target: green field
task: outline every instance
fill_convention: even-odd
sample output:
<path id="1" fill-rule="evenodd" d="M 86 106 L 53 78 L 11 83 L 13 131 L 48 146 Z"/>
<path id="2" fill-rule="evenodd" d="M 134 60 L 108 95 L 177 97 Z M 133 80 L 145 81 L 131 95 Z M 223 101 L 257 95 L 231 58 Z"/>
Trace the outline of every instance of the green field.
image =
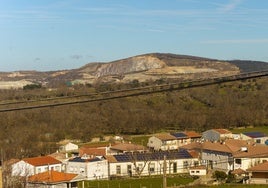
<path id="1" fill-rule="evenodd" d="M 240 184 L 224 184 L 222 185 L 206 186 L 199 185 L 197 186 L 186 186 L 186 188 L 263 188 L 268 187 L 268 185 L 256 185 Z"/>
<path id="2" fill-rule="evenodd" d="M 262 132 L 268 135 L 268 126 L 261 126 L 259 127 L 244 127 L 231 129 L 229 130 L 233 132 L 231 133 L 237 133 L 252 132 Z"/>
<path id="3" fill-rule="evenodd" d="M 94 181 L 86 181 L 84 185 L 85 185 L 85 188 L 162 188 L 163 183 L 163 178 L 158 176 L 159 177 L 151 177 L 132 179 L 110 180 Z M 192 178 L 188 176 L 175 176 L 173 177 L 168 177 L 167 180 L 167 185 L 170 186 L 174 186 L 185 185 L 193 181 L 193 178 Z M 82 188 L 81 183 L 78 188 Z"/>

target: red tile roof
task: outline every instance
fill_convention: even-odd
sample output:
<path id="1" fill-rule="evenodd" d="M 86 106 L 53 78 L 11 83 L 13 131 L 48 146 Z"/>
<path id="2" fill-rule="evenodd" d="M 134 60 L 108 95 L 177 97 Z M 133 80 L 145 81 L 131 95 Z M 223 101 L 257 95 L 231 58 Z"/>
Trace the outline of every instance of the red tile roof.
<path id="1" fill-rule="evenodd" d="M 137 151 L 144 150 L 147 148 L 143 147 L 145 146 L 139 145 L 128 143 L 122 143 L 115 145 L 110 148 L 114 150 L 125 151 Z"/>
<path id="2" fill-rule="evenodd" d="M 239 175 L 246 174 L 246 171 L 242 170 L 244 169 L 239 168 L 237 169 L 235 169 L 235 170 L 231 172 L 231 174 L 235 174 Z"/>
<path id="3" fill-rule="evenodd" d="M 221 134 L 228 134 L 232 133 L 232 132 L 226 129 L 212 129 L 215 131 Z"/>
<path id="4" fill-rule="evenodd" d="M 79 150 L 79 156 L 88 155 L 101 156 L 105 156 L 106 154 L 106 148 L 95 148 L 85 147 L 81 147 Z"/>
<path id="5" fill-rule="evenodd" d="M 202 135 L 194 131 L 185 131 L 184 133 L 190 138 L 200 138 L 201 136 Z"/>
<path id="6" fill-rule="evenodd" d="M 47 172 L 40 173 L 29 177 L 28 181 L 34 183 L 56 183 L 65 182 L 69 182 L 74 179 L 74 178 L 78 176 L 77 174 L 73 174 L 60 172 L 54 171 L 45 171 Z"/>
<path id="7" fill-rule="evenodd" d="M 43 156 L 39 157 L 27 158 L 21 159 L 24 161 L 29 164 L 33 165 L 34 166 L 41 166 L 48 165 L 57 164 L 61 164 L 61 161 L 58 160 L 50 156 Z"/>
<path id="8" fill-rule="evenodd" d="M 265 163 L 262 163 L 253 167 L 250 168 L 246 170 L 248 171 L 251 172 L 268 172 L 268 162 L 263 162 Z"/>

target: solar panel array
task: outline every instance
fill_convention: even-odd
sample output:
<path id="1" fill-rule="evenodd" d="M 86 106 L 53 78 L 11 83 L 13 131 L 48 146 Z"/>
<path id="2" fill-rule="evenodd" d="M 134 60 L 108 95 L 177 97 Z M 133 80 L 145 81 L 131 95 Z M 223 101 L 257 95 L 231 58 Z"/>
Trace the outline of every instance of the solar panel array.
<path id="1" fill-rule="evenodd" d="M 71 162 L 92 162 L 99 161 L 102 159 L 96 158 L 98 157 L 94 158 L 88 158 L 90 159 L 79 157 L 75 157 L 75 158 L 68 160 Z"/>
<path id="2" fill-rule="evenodd" d="M 243 133 L 243 134 L 252 138 L 257 138 L 266 137 L 266 134 L 261 132 L 245 132 L 247 133 Z"/>
<path id="3" fill-rule="evenodd" d="M 171 135 L 175 136 L 177 138 L 186 138 L 187 136 L 187 135 L 181 132 L 177 132 L 179 133 L 171 133 Z"/>
<path id="4" fill-rule="evenodd" d="M 166 159 L 169 160 L 191 158 L 193 157 L 185 150 L 181 150 L 179 151 L 166 151 L 147 153 L 129 153 L 117 155 L 114 155 L 114 158 L 119 162 L 130 162 L 134 160 L 136 161 L 140 161 L 157 160 L 164 160 L 164 156 L 166 156 Z"/>

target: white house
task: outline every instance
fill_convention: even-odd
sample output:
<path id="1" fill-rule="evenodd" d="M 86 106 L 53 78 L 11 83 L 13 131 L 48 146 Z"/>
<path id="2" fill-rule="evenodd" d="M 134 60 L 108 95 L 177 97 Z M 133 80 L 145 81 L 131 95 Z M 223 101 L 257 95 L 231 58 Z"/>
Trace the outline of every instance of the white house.
<path id="1" fill-rule="evenodd" d="M 76 157 L 74 158 L 69 160 L 66 165 L 66 172 L 68 173 L 72 173 L 79 174 L 86 177 L 87 180 L 106 179 L 108 179 L 108 162 L 106 159 L 97 157 L 93 158 L 83 157 Z"/>
<path id="2" fill-rule="evenodd" d="M 167 133 L 163 133 L 161 134 L 157 134 L 149 138 L 148 141 L 147 146 L 152 149 L 157 151 L 162 150 L 162 151 L 173 150 L 178 149 L 177 140 L 178 139 L 174 136 Z"/>
<path id="3" fill-rule="evenodd" d="M 267 187 L 268 181 L 268 162 L 264 162 L 262 163 L 248 169 L 247 170 L 248 174 L 249 172 L 249 178 L 248 183 L 251 184 L 266 184 Z"/>
<path id="4" fill-rule="evenodd" d="M 62 145 L 61 145 L 59 149 L 61 153 L 62 152 L 66 152 L 77 151 L 79 147 L 77 147 L 79 146 L 70 142 L 67 143 Z"/>
<path id="5" fill-rule="evenodd" d="M 195 158 L 189 153 L 185 150 L 181 151 L 167 151 L 147 153 L 128 153 L 117 155 L 110 155 L 106 157 L 109 162 L 109 173 L 110 177 L 127 176 L 143 176 L 163 174 L 164 161 L 164 156 L 166 156 L 166 172 L 169 174 L 188 173 L 188 168 L 198 163 L 198 158 Z"/>
<path id="6" fill-rule="evenodd" d="M 240 134 L 240 138 L 243 140 L 251 140 L 255 142 L 255 143 L 262 144 L 266 144 L 266 140 L 268 143 L 268 138 L 266 134 L 261 132 L 247 132 Z"/>
<path id="7" fill-rule="evenodd" d="M 233 171 L 237 169 L 245 170 L 260 163 L 268 160 L 268 147 L 264 145 L 256 145 L 255 143 L 251 143 L 247 141 L 231 139 L 221 143 L 216 143 L 206 142 L 200 145 L 200 151 L 202 151 L 202 159 L 207 166 L 212 169 L 222 170 L 226 172 Z"/>
<path id="8" fill-rule="evenodd" d="M 33 175 L 44 172 L 50 170 L 59 171 L 59 173 L 62 169 L 62 162 L 50 156 L 40 156 L 42 157 L 25 158 L 18 162 L 12 165 L 12 176 L 28 176 Z"/>
<path id="9" fill-rule="evenodd" d="M 206 166 L 203 165 L 199 166 L 200 165 L 192 167 L 189 169 L 189 172 L 192 177 L 193 176 L 205 176 L 207 174 L 207 170 Z"/>

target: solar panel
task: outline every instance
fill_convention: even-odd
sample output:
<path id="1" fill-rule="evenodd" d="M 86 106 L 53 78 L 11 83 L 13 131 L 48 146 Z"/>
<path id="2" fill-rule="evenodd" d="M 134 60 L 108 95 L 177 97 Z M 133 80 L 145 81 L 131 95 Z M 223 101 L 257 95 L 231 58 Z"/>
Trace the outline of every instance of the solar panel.
<path id="1" fill-rule="evenodd" d="M 187 135 L 181 132 L 177 132 L 179 133 L 171 133 L 171 135 L 175 136 L 177 138 L 183 138 L 187 137 Z"/>
<path id="2" fill-rule="evenodd" d="M 163 160 L 165 155 L 167 160 L 172 159 L 177 159 L 192 158 L 192 156 L 185 150 L 181 150 L 179 151 L 164 151 L 149 153 L 137 153 L 129 154 L 131 153 L 126 154 L 114 155 L 115 159 L 119 162 L 130 162 L 134 160 L 136 161 L 140 161 L 157 160 Z"/>
<path id="3" fill-rule="evenodd" d="M 252 138 L 257 138 L 264 137 L 267 135 L 265 133 L 259 132 L 245 132 L 247 133 L 243 133 L 243 134 Z"/>

